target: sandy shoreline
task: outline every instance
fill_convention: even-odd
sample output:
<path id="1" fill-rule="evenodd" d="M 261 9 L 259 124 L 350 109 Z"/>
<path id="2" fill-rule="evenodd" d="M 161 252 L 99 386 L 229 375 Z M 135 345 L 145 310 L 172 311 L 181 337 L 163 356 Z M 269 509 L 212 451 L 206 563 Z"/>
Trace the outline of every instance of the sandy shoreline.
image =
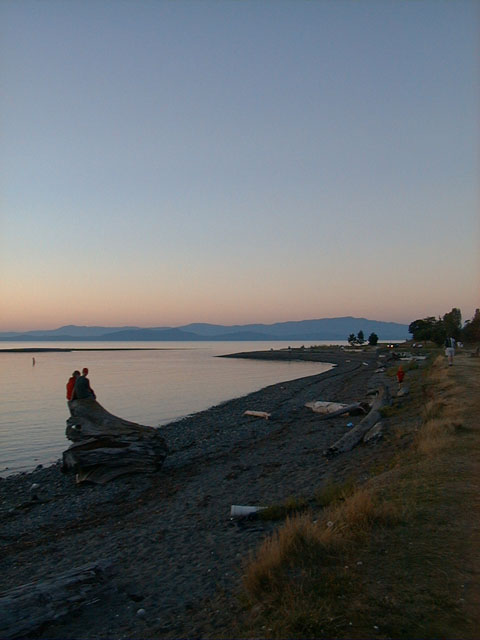
<path id="1" fill-rule="evenodd" d="M 245 356 L 313 359 L 338 365 L 328 372 L 270 386 L 161 427 L 171 451 L 161 471 L 151 476 L 125 476 L 105 486 L 75 486 L 73 477 L 61 475 L 58 465 L 0 479 L 0 507 L 1 591 L 97 560 L 111 564 L 113 572 L 95 602 L 80 608 L 76 616 L 56 621 L 35 637 L 62 638 L 151 638 L 208 637 L 228 627 L 231 612 L 214 604 L 220 593 L 227 603 L 237 587 L 243 558 L 277 525 L 269 522 L 236 523 L 229 518 L 231 504 L 270 504 L 284 500 L 291 495 L 307 497 L 330 477 L 345 477 L 379 455 L 388 442 L 359 448 L 330 462 L 321 453 L 345 432 L 347 422 L 358 418 L 339 418 L 321 422 L 304 404 L 310 400 L 352 401 L 364 399 L 367 391 L 378 382 L 376 351 L 351 353 L 339 349 L 312 351 L 306 349 L 258 354 Z M 246 409 L 272 412 L 271 421 L 242 415 Z M 44 489 L 44 501 L 32 501 L 30 489 L 34 482 Z"/>

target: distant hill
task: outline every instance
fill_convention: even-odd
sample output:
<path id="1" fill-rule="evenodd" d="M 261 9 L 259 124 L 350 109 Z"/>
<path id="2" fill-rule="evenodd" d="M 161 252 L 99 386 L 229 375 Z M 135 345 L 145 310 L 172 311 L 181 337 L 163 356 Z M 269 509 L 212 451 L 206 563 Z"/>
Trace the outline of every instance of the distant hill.
<path id="1" fill-rule="evenodd" d="M 67 325 L 53 330 L 33 330 L 25 332 L 10 332 L 0 333 L 0 339 L 19 340 L 32 338 L 37 339 L 42 338 L 50 340 L 53 339 L 60 339 L 67 340 L 83 338 L 92 339 L 105 335 L 106 333 L 110 333 L 139 328 L 130 326 L 118 327 L 88 326 Z"/>
<path id="2" fill-rule="evenodd" d="M 123 330 L 106 334 L 101 337 L 102 340 L 127 341 L 188 341 L 205 340 L 205 338 L 196 334 L 187 332 L 177 328 L 161 328 L 157 329 L 133 328 L 135 329 Z"/>
<path id="3" fill-rule="evenodd" d="M 7 341 L 140 341 L 251 341 L 284 340 L 289 341 L 346 340 L 351 333 L 357 334 L 362 329 L 366 339 L 373 332 L 377 334 L 380 340 L 401 340 L 409 338 L 408 325 L 391 322 L 387 322 L 351 317 L 340 317 L 276 323 L 272 324 L 222 325 L 203 323 L 194 323 L 179 327 L 154 327 L 150 328 L 130 327 L 95 327 L 68 325 L 52 330 L 40 330 L 24 332 L 0 332 L 0 340 Z"/>
<path id="4" fill-rule="evenodd" d="M 351 317 L 340 317 L 298 321 L 292 321 L 272 324 L 268 325 L 262 324 L 237 325 L 229 326 L 204 324 L 200 323 L 187 325 L 179 328 L 213 339 L 219 336 L 226 340 L 226 334 L 237 334 L 245 332 L 251 332 L 259 336 L 251 339 L 265 339 L 286 340 L 324 340 L 328 339 L 345 340 L 351 332 L 357 334 L 361 329 L 367 338 L 373 331 L 382 339 L 404 339 L 408 337 L 408 325 L 391 322 L 387 322 Z"/>

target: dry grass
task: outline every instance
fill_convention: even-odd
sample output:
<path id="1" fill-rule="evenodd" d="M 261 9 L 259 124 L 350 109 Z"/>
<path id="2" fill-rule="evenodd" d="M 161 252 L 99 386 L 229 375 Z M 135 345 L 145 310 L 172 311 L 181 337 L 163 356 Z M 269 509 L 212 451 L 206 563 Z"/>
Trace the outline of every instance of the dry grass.
<path id="1" fill-rule="evenodd" d="M 359 488 L 341 504 L 327 509 L 322 520 L 327 522 L 332 533 L 345 542 L 349 542 L 362 539 L 369 534 L 373 525 L 390 525 L 398 520 L 398 513 L 394 504 L 385 502 L 369 488 Z"/>
<path id="2" fill-rule="evenodd" d="M 331 478 L 319 489 L 314 492 L 314 499 L 316 506 L 324 508 L 337 502 L 343 501 L 353 494 L 356 488 L 355 481 L 351 478 L 341 482 L 336 482 Z"/>
<path id="3" fill-rule="evenodd" d="M 264 541 L 256 554 L 252 555 L 245 568 L 243 579 L 243 599 L 250 612 L 248 627 L 251 631 L 242 633 L 242 637 L 285 638 L 316 638 L 324 635 L 326 629 L 339 633 L 343 623 L 343 616 L 338 616 L 338 604 L 351 592 L 351 579 L 345 560 L 360 540 L 367 541 L 373 526 L 388 525 L 398 521 L 398 515 L 394 507 L 378 500 L 369 491 L 358 489 L 341 503 L 337 503 L 326 509 L 320 519 L 314 520 L 312 514 L 305 514 L 287 519 L 283 527 Z M 263 630 L 258 634 L 259 626 Z"/>
<path id="4" fill-rule="evenodd" d="M 359 488 L 342 502 L 325 509 L 320 519 L 314 520 L 310 513 L 287 519 L 284 526 L 264 541 L 257 553 L 251 557 L 245 569 L 243 584 L 247 598 L 249 602 L 278 599 L 291 581 L 292 569 L 298 569 L 304 580 L 309 581 L 322 567 L 331 565 L 333 559 L 353 543 L 366 538 L 374 525 L 390 525 L 398 521 L 399 514 L 394 504 L 381 501 L 365 488 Z"/>
<path id="5" fill-rule="evenodd" d="M 258 515 L 261 520 L 273 520 L 284 519 L 289 516 L 305 511 L 308 507 L 308 501 L 304 498 L 300 497 L 290 496 L 283 503 L 270 505 L 266 508 L 261 510 Z"/>
<path id="6" fill-rule="evenodd" d="M 458 396 L 459 390 L 456 384 L 449 376 L 449 370 L 443 357 L 439 356 L 434 362 L 430 371 L 429 382 L 432 398 L 425 403 L 422 412 L 422 425 L 416 439 L 416 447 L 421 454 L 430 455 L 436 454 L 441 450 L 451 446 L 455 437 L 456 430 L 462 425 L 461 409 L 451 400 Z"/>

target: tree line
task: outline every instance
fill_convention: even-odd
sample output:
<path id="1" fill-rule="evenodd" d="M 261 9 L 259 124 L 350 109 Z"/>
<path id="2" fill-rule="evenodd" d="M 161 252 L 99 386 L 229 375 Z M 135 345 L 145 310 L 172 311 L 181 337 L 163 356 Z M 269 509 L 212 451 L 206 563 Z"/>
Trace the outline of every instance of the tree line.
<path id="1" fill-rule="evenodd" d="M 355 333 L 351 333 L 347 339 L 350 345 L 363 345 L 366 341 L 364 335 L 364 333 L 361 329 L 355 337 Z M 376 333 L 372 332 L 368 339 L 368 345 L 376 345 L 379 339 Z"/>
<path id="2" fill-rule="evenodd" d="M 462 317 L 460 309 L 456 308 L 452 308 L 452 310 L 441 317 L 429 317 L 415 320 L 409 325 L 408 330 L 416 341 L 431 341 L 439 345 L 443 345 L 446 339 L 452 337 L 458 341 L 460 340 L 469 343 L 480 342 L 480 309 L 476 309 L 473 318 L 468 320 L 462 325 Z M 361 329 L 357 334 L 351 333 L 347 339 L 350 345 L 363 345 L 367 341 Z M 372 332 L 368 338 L 368 345 L 376 345 L 379 339 L 377 335 Z"/>
<path id="3" fill-rule="evenodd" d="M 431 341 L 439 345 L 443 344 L 447 338 L 452 337 L 456 340 L 461 340 L 465 342 L 480 342 L 480 309 L 477 308 L 473 318 L 466 321 L 462 326 L 462 317 L 460 309 L 456 308 L 452 308 L 450 312 L 446 313 L 443 317 L 430 317 L 414 320 L 409 326 L 408 330 L 412 335 L 414 340 L 421 341 Z"/>

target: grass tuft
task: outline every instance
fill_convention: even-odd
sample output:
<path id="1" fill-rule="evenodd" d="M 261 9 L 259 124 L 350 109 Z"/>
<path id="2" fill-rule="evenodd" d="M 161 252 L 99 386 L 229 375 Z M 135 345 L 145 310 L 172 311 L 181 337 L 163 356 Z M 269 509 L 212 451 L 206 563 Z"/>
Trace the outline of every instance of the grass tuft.
<path id="1" fill-rule="evenodd" d="M 290 515 L 299 513 L 308 509 L 308 503 L 306 499 L 301 497 L 299 498 L 292 496 L 286 499 L 284 503 L 271 505 L 266 508 L 261 510 L 258 514 L 260 519 L 265 520 L 274 520 L 283 519 Z"/>
<path id="2" fill-rule="evenodd" d="M 325 485 L 318 489 L 314 494 L 314 500 L 316 505 L 322 508 L 324 508 L 330 505 L 344 500 L 354 493 L 355 489 L 355 483 L 353 479 L 349 479 L 342 482 L 335 482 L 330 478 Z"/>

